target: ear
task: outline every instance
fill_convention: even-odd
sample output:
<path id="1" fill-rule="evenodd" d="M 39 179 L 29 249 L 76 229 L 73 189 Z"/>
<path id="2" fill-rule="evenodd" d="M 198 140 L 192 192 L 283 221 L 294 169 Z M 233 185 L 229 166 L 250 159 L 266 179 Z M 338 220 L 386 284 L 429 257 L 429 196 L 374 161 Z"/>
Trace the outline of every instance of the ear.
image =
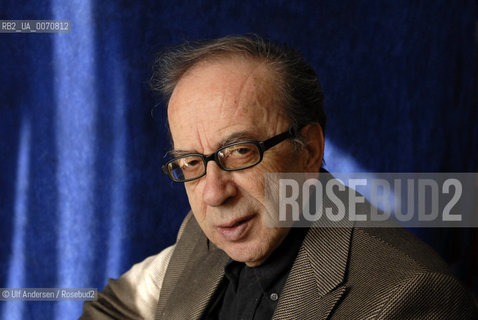
<path id="1" fill-rule="evenodd" d="M 324 149 L 324 135 L 320 124 L 316 123 L 312 123 L 307 125 L 301 129 L 301 133 L 303 140 L 305 144 L 303 152 L 304 152 L 304 169 L 308 172 L 319 172 L 322 164 Z"/>

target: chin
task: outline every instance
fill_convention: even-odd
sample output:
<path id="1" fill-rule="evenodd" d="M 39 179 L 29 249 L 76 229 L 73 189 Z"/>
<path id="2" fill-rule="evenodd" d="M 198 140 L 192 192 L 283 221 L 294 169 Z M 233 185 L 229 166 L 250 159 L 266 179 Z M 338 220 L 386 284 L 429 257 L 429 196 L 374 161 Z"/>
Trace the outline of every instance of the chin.
<path id="1" fill-rule="evenodd" d="M 230 258 L 236 261 L 245 263 L 249 266 L 253 266 L 262 264 L 268 256 L 267 252 L 268 252 L 267 248 L 257 247 L 247 243 L 243 243 L 233 244 L 229 243 L 224 246 L 224 248 L 221 248 Z"/>

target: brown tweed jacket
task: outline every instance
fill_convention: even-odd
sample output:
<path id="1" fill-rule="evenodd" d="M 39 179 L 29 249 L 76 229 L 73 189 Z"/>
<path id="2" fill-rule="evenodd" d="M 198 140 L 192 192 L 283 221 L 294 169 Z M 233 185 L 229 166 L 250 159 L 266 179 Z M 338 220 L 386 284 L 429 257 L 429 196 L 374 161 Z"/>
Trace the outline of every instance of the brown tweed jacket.
<path id="1" fill-rule="evenodd" d="M 279 300 L 273 319 L 461 319 L 478 319 L 477 307 L 472 297 L 448 271 L 444 262 L 426 245 L 403 228 L 357 228 L 311 228 L 302 245 Z M 227 255 L 209 242 L 193 217 L 190 213 L 184 222 L 182 235 L 177 244 L 164 279 L 155 319 L 200 319 L 224 274 L 224 266 L 228 259 Z"/>

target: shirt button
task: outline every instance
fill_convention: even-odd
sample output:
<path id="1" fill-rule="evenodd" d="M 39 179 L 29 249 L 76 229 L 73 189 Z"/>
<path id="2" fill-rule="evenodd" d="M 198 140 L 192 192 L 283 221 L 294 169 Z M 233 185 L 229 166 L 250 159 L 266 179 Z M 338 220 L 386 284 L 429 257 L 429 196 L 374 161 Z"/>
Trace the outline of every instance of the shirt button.
<path id="1" fill-rule="evenodd" d="M 277 301 L 279 297 L 277 293 L 273 293 L 270 295 L 270 299 L 273 301 Z"/>

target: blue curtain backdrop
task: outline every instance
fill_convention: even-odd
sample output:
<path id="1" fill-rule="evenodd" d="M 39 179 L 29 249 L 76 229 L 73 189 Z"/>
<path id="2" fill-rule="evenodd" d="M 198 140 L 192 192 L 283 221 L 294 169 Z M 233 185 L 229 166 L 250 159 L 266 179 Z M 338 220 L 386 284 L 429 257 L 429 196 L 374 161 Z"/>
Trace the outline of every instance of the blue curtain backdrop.
<path id="1" fill-rule="evenodd" d="M 286 42 L 302 51 L 318 72 L 326 94 L 326 110 L 329 117 L 326 146 L 326 159 L 329 171 L 430 172 L 462 172 L 478 170 L 478 113 L 476 99 L 475 25 L 477 15 L 474 1 L 386 1 L 350 0 L 302 2 L 286 1 L 142 1 L 40 0 L 26 6 L 12 0 L 3 0 L 0 19 L 70 19 L 73 32 L 64 34 L 0 34 L 0 287 L 104 287 L 108 277 L 117 277 L 135 263 L 173 243 L 178 226 L 189 209 L 182 186 L 174 185 L 161 175 L 160 166 L 168 146 L 164 105 L 150 94 L 148 85 L 154 53 L 160 48 L 189 39 L 207 38 L 253 31 L 271 39 Z M 468 287 L 477 286 L 477 230 L 412 230 L 433 246 L 452 266 Z M 67 319 L 79 317 L 82 302 L 0 302 L 0 319 Z M 157 105 L 154 120 L 149 111 Z"/>

